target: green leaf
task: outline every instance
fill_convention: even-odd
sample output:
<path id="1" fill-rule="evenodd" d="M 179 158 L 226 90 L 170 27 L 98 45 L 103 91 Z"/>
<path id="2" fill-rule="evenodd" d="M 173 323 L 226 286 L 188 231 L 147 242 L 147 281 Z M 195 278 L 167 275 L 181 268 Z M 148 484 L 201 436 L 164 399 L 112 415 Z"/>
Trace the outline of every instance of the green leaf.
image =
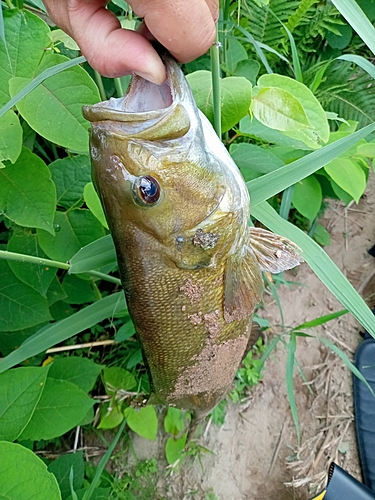
<path id="1" fill-rule="evenodd" d="M 52 319 L 49 312 L 47 300 L 31 287 L 21 282 L 14 274 L 6 261 L 0 259 L 0 274 L 1 278 L 0 283 L 0 332 L 8 332 L 15 331 L 34 326 Z"/>
<path id="2" fill-rule="evenodd" d="M 124 416 L 123 412 L 116 402 L 111 401 L 111 403 L 105 405 L 100 422 L 98 426 L 99 429 L 112 429 L 118 426 L 124 420 Z"/>
<path id="3" fill-rule="evenodd" d="M 328 43 L 332 48 L 341 50 L 347 47 L 351 40 L 353 33 L 352 29 L 349 25 L 346 24 L 342 25 L 336 25 L 335 28 L 340 34 L 340 36 L 328 30 L 325 32 L 325 37 Z"/>
<path id="4" fill-rule="evenodd" d="M 315 230 L 313 234 L 313 239 L 319 244 L 323 246 L 328 246 L 331 244 L 331 240 L 329 232 L 322 226 L 318 224 L 317 226 L 316 224 Z"/>
<path id="5" fill-rule="evenodd" d="M 46 48 L 50 43 L 48 34 L 50 30 L 46 23 L 37 16 L 26 10 L 11 9 L 4 11 L 4 24 L 7 44 L 6 48 L 1 39 L 0 42 L 0 106 L 6 103 L 10 98 L 8 85 L 8 81 L 12 76 L 27 77 L 32 75 L 36 67 L 38 66 Z"/>
<path id="6" fill-rule="evenodd" d="M 53 473 L 58 483 L 61 492 L 62 498 L 64 500 L 70 496 L 71 492 L 69 477 L 72 469 L 73 471 L 73 479 L 72 483 L 74 490 L 78 490 L 83 486 L 84 476 L 84 465 L 83 452 L 79 451 L 74 453 L 69 453 L 61 456 L 49 464 L 48 467 L 49 472 Z"/>
<path id="7" fill-rule="evenodd" d="M 36 355 L 61 342 L 91 327 L 107 318 L 110 318 L 118 312 L 126 308 L 125 299 L 123 292 L 119 292 L 108 296 L 85 308 L 67 318 L 43 328 L 37 332 L 25 342 L 16 350 L 0 361 L 0 373 L 1 373 L 26 359 Z M 0 309 L 3 310 L 0 303 Z"/>
<path id="8" fill-rule="evenodd" d="M 292 415 L 295 426 L 297 437 L 298 444 L 300 442 L 300 431 L 298 415 L 296 404 L 294 388 L 294 381 L 293 376 L 295 359 L 296 343 L 296 337 L 294 333 L 291 333 L 289 342 L 288 347 L 288 353 L 286 367 L 286 377 L 287 393 Z"/>
<path id="9" fill-rule="evenodd" d="M 272 231 L 285 236 L 295 242 L 302 250 L 303 257 L 317 276 L 323 283 L 343 305 L 347 309 L 351 312 L 356 319 L 375 337 L 375 317 L 364 301 L 347 279 L 328 256 L 323 249 L 318 246 L 313 240 L 299 229 L 280 217 L 268 203 L 265 202 L 253 208 L 253 216 Z"/>
<path id="10" fill-rule="evenodd" d="M 142 437 L 154 441 L 156 438 L 158 425 L 158 421 L 156 413 L 154 406 L 150 405 L 139 409 L 135 409 L 129 406 L 125 411 L 125 417 L 127 417 L 127 423 L 130 429 L 137 434 Z"/>
<path id="11" fill-rule="evenodd" d="M 17 115 L 11 110 L 10 110 L 0 118 L 0 169 L 5 165 L 1 162 L 8 160 L 12 163 L 15 163 L 21 152 L 22 148 L 22 141 L 23 131 Z"/>
<path id="12" fill-rule="evenodd" d="M 375 29 L 355 0 L 331 0 L 337 9 L 371 50 L 374 55 L 375 53 Z"/>
<path id="13" fill-rule="evenodd" d="M 41 397 L 47 377 L 49 367 L 22 367 L 5 372 L 0 375 L 0 440 L 4 440 L 13 441 L 19 436 L 27 425 Z"/>
<path id="14" fill-rule="evenodd" d="M 245 116 L 248 112 L 251 100 L 252 86 L 250 82 L 245 78 L 241 77 L 229 77 L 220 80 L 221 96 L 221 113 L 222 131 L 225 132 L 229 130 Z M 211 72 L 202 70 L 187 75 L 187 79 L 192 91 L 198 107 L 207 117 L 212 123 L 214 122 L 213 111 Z"/>
<path id="15" fill-rule="evenodd" d="M 324 167 L 325 170 L 339 187 L 351 195 L 358 204 L 360 198 L 364 192 L 366 187 L 366 174 L 358 163 L 348 158 L 337 158 Z"/>
<path id="16" fill-rule="evenodd" d="M 248 56 L 246 51 L 242 44 L 235 38 L 230 38 L 226 41 L 228 42 L 226 53 L 226 62 L 227 68 L 229 73 L 233 74 L 235 70 L 237 65 L 240 61 L 247 60 Z"/>
<path id="17" fill-rule="evenodd" d="M 88 397 L 86 393 L 73 384 L 63 380 L 58 380 L 48 377 L 43 392 L 30 421 L 19 437 L 19 440 L 45 440 L 54 438 L 60 436 L 80 424 L 84 417 L 96 401 Z"/>
<path id="18" fill-rule="evenodd" d="M 187 438 L 187 434 L 184 434 L 181 438 L 177 439 L 173 438 L 168 438 L 165 448 L 165 452 L 167 461 L 169 465 L 173 464 L 179 459 L 180 459 L 185 449 L 186 442 Z"/>
<path id="19" fill-rule="evenodd" d="M 54 222 L 54 226 L 56 233 L 55 237 L 43 230 L 38 230 L 39 244 L 46 254 L 52 259 L 65 262 L 69 260 L 81 248 L 104 235 L 104 228 L 88 209 L 75 209 L 67 212 L 56 212 Z"/>
<path id="20" fill-rule="evenodd" d="M 98 297 L 92 285 L 92 281 L 84 280 L 74 275 L 67 274 L 64 278 L 62 283 L 62 287 L 67 296 L 63 301 L 69 304 L 82 304 L 86 303 L 93 302 L 98 299 Z"/>
<path id="21" fill-rule="evenodd" d="M 305 217 L 311 221 L 315 219 L 320 209 L 322 202 L 322 190 L 319 181 L 313 176 L 309 176 L 296 183 L 292 201 L 294 207 Z"/>
<path id="22" fill-rule="evenodd" d="M 55 277 L 55 278 L 52 282 L 47 292 L 47 298 L 49 306 L 50 306 L 59 301 L 61 301 L 66 298 L 66 294 L 63 289 L 57 277 Z"/>
<path id="23" fill-rule="evenodd" d="M 83 193 L 85 185 L 91 181 L 91 167 L 89 157 L 85 155 L 80 155 L 78 156 L 68 157 L 54 161 L 49 166 L 52 178 L 56 186 L 57 196 L 57 204 L 62 207 L 69 208 L 76 204 L 79 200 L 83 198 Z"/>
<path id="24" fill-rule="evenodd" d="M 15 163 L 6 162 L 6 168 L 0 169 L 0 209 L 6 217 L 22 226 L 40 228 L 54 235 L 53 224 L 53 219 L 56 203 L 56 192 L 48 168 L 42 160 L 28 149 L 24 147 L 19 157 Z M 40 193 L 44 193 L 42 197 Z"/>
<path id="25" fill-rule="evenodd" d="M 72 50 L 77 51 L 81 50 L 80 49 L 76 42 L 66 33 L 62 30 L 60 29 L 56 29 L 52 31 L 49 34 L 50 39 L 54 44 L 59 45 L 59 44 L 55 42 L 62 42 L 66 48 Z"/>
<path id="26" fill-rule="evenodd" d="M 45 80 L 16 105 L 23 117 L 35 131 L 48 140 L 57 144 L 75 151 L 84 152 L 88 151 L 88 132 L 89 124 L 82 116 L 82 105 L 97 103 L 100 99 L 97 87 L 86 71 L 79 66 L 75 66 Z M 32 78 L 12 78 L 9 83 L 11 96 L 13 97 L 30 82 Z M 63 56 L 51 54 L 43 60 L 43 64 L 37 69 L 40 71 L 68 60 Z"/>
<path id="27" fill-rule="evenodd" d="M 122 342 L 128 339 L 134 335 L 135 331 L 133 323 L 129 317 L 125 324 L 124 324 L 120 327 L 116 333 L 115 338 L 116 342 Z"/>
<path id="28" fill-rule="evenodd" d="M 280 192 L 323 167 L 338 156 L 346 151 L 360 140 L 375 130 L 375 124 L 371 124 L 348 136 L 338 140 L 286 166 L 247 183 L 248 188 L 251 194 L 253 208 L 258 204 Z"/>
<path id="29" fill-rule="evenodd" d="M 25 448 L 18 444 L 4 442 L 0 442 L 0 498 L 8 500 L 61 500 L 61 494 L 56 479 L 53 474 L 47 471 L 47 467 L 42 460 L 37 457 L 32 451 Z"/>
<path id="30" fill-rule="evenodd" d="M 72 356 L 68 357 L 63 357 L 55 358 L 51 366 L 48 376 L 55 379 L 68 381 L 76 386 L 86 393 L 92 390 L 99 374 L 103 368 L 101 365 L 99 365 L 91 360 L 80 356 Z"/>
<path id="31" fill-rule="evenodd" d="M 39 325 L 32 327 L 23 329 L 15 332 L 7 333 L 0 333 L 0 351 L 4 357 L 9 354 L 13 351 L 17 349 L 25 340 L 33 335 L 40 327 Z"/>
<path id="32" fill-rule="evenodd" d="M 71 258 L 70 262 L 71 266 L 69 270 L 70 273 L 75 274 L 81 273 L 92 270 L 98 269 L 104 266 L 117 264 L 116 252 L 111 234 L 105 236 L 100 238 L 81 249 Z"/>
<path id="33" fill-rule="evenodd" d="M 293 330 L 308 328 L 312 328 L 326 323 L 330 321 L 348 313 L 349 312 L 345 309 L 331 314 L 322 316 L 313 320 L 306 322 L 303 323 L 293 328 Z"/>
<path id="34" fill-rule="evenodd" d="M 300 131 L 306 128 L 311 127 L 306 114 L 301 104 L 291 93 L 279 88 L 272 87 L 260 88 L 258 93 L 254 97 L 251 104 L 251 110 L 258 121 L 269 127 L 285 132 Z"/>
<path id="35" fill-rule="evenodd" d="M 370 158 L 375 158 L 375 143 L 371 142 L 373 143 L 360 144 L 357 148 L 357 154 L 363 156 Z"/>
<path id="36" fill-rule="evenodd" d="M 325 112 L 319 102 L 308 87 L 297 81 L 286 76 L 272 74 L 261 76 L 258 81 L 258 86 L 263 89 L 264 87 L 268 88 L 270 87 L 279 89 L 289 93 L 299 102 L 307 118 L 309 129 L 303 128 L 299 130 L 298 128 L 287 130 L 288 135 L 296 140 L 300 140 L 312 148 L 316 148 L 328 141 L 330 133 L 328 121 Z"/>
<path id="37" fill-rule="evenodd" d="M 263 141 L 267 143 L 274 144 L 282 146 L 289 147 L 296 149 L 309 150 L 311 149 L 302 142 L 291 138 L 275 129 L 270 128 L 266 126 L 261 123 L 255 118 L 249 119 L 251 117 L 247 116 L 240 121 L 240 132 L 244 134 L 249 135 Z"/>
<path id="38" fill-rule="evenodd" d="M 235 162 L 240 169 L 246 181 L 259 177 L 261 174 L 265 174 L 284 166 L 284 162 L 272 153 L 270 149 L 263 148 L 254 144 L 242 143 L 237 144 L 232 144 L 229 150 L 232 157 Z"/>
<path id="39" fill-rule="evenodd" d="M 85 185 L 84 190 L 84 199 L 86 204 L 95 217 L 97 218 L 104 227 L 108 229 L 108 225 L 104 213 L 99 197 L 96 191 L 92 182 L 90 182 Z"/>
<path id="40" fill-rule="evenodd" d="M 241 77 L 245 77 L 254 87 L 256 84 L 256 79 L 260 69 L 260 65 L 257 60 L 247 59 L 248 60 L 243 60 L 238 63 L 235 70 L 233 74 L 235 76 Z"/>
<path id="41" fill-rule="evenodd" d="M 103 373 L 103 377 L 106 391 L 109 395 L 115 393 L 119 390 L 129 391 L 133 390 L 137 387 L 137 383 L 135 378 L 131 372 L 120 367 L 110 367 L 104 369 Z"/>
<path id="42" fill-rule="evenodd" d="M 27 262 L 23 262 L 12 260 L 8 260 L 9 265 L 16 277 L 37 291 L 45 298 L 48 289 L 57 272 L 57 268 L 49 267 L 45 265 L 35 264 Z M 26 231 L 14 231 L 14 232 L 8 243 L 7 250 L 12 252 L 46 258 L 46 254 L 42 251 L 38 244 L 36 234 Z"/>
<path id="43" fill-rule="evenodd" d="M 168 407 L 167 414 L 164 419 L 164 425 L 165 431 L 172 434 L 176 436 L 185 429 L 185 423 L 184 412 L 178 408 Z"/>

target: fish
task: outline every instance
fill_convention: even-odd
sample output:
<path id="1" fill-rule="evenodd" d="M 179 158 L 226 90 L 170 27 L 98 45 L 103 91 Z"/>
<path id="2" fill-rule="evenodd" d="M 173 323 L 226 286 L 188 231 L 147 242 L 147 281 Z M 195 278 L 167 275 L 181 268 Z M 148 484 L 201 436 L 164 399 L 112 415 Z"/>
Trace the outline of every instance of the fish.
<path id="1" fill-rule="evenodd" d="M 167 80 L 159 86 L 134 75 L 125 96 L 83 107 L 83 116 L 91 122 L 90 147 L 93 181 L 100 198 L 115 245 L 121 278 L 130 315 L 134 324 L 150 379 L 151 393 L 148 403 L 173 406 L 191 411 L 198 421 L 203 420 L 229 391 L 242 358 L 259 337 L 259 325 L 252 323 L 255 308 L 261 300 L 264 285 L 262 272 L 279 273 L 303 262 L 299 249 L 292 241 L 261 228 L 249 226 L 250 212 L 250 197 L 242 175 L 205 115 L 198 109 L 184 74 L 175 60 L 167 53 L 161 56 L 166 68 Z"/>

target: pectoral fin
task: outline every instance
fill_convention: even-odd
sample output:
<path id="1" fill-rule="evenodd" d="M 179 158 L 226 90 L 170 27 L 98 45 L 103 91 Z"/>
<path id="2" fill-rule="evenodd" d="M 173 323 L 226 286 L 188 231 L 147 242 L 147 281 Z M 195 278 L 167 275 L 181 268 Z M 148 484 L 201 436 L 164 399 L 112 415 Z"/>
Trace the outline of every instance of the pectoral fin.
<path id="1" fill-rule="evenodd" d="M 304 261 L 299 252 L 302 252 L 297 245 L 288 239 L 261 228 L 249 228 L 249 244 L 257 260 L 261 270 L 272 273 L 279 273 L 286 270 L 291 269 L 298 265 Z"/>
<path id="2" fill-rule="evenodd" d="M 224 310 L 224 317 L 226 322 L 237 321 L 249 317 L 253 312 L 256 306 L 261 300 L 263 289 L 263 281 L 258 262 L 250 248 L 246 247 L 239 252 L 229 257 L 227 261 L 225 273 Z"/>

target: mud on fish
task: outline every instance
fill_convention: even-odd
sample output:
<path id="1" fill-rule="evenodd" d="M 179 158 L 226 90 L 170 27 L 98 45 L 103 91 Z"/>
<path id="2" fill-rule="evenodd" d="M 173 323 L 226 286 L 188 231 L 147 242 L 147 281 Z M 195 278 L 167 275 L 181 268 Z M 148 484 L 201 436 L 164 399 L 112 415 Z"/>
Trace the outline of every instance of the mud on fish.
<path id="1" fill-rule="evenodd" d="M 99 194 L 115 244 L 122 282 L 128 306 L 150 375 L 152 395 L 149 402 L 170 405 L 194 411 L 197 419 L 204 418 L 224 396 L 230 387 L 247 346 L 254 344 L 257 338 L 252 329 L 252 318 L 255 307 L 260 302 L 263 289 L 262 271 L 277 273 L 292 268 L 302 262 L 298 249 L 291 241 L 262 229 L 249 227 L 250 201 L 246 186 L 241 174 L 205 116 L 198 110 L 182 71 L 170 56 L 164 56 L 168 78 L 160 87 L 134 75 L 128 91 L 123 98 L 109 100 L 83 109 L 84 116 L 91 122 L 90 146 L 94 183 Z"/>

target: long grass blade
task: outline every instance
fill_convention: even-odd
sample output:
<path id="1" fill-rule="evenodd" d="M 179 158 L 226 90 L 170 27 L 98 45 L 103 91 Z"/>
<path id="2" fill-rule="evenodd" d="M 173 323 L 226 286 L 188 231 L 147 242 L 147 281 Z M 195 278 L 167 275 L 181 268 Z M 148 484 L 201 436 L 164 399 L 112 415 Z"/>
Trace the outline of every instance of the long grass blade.
<path id="1" fill-rule="evenodd" d="M 241 32 L 242 32 L 245 37 L 253 46 L 259 58 L 263 64 L 268 74 L 274 73 L 273 72 L 263 52 L 259 42 L 255 40 L 253 36 L 246 30 L 241 26 L 234 23 L 232 24 Z"/>
<path id="2" fill-rule="evenodd" d="M 293 67 L 295 78 L 298 82 L 303 83 L 303 77 L 300 62 L 296 45 L 292 34 L 288 28 L 282 23 L 281 23 L 286 32 L 289 39 L 290 44 L 292 53 Z"/>
<path id="3" fill-rule="evenodd" d="M 345 54 L 341 56 L 336 59 L 347 61 L 354 63 L 360 67 L 365 71 L 373 78 L 375 79 L 375 67 L 371 62 L 364 58 L 364 57 L 352 54 Z"/>
<path id="4" fill-rule="evenodd" d="M 18 93 L 5 105 L 0 109 L 0 117 L 1 117 L 41 83 L 46 79 L 65 70 L 82 63 L 86 61 L 85 57 L 81 56 L 73 59 L 59 64 L 49 68 L 44 71 L 36 77 Z"/>
<path id="5" fill-rule="evenodd" d="M 3 42 L 6 48 L 6 41 L 5 34 L 4 21 L 2 9 L 2 5 L 0 3 L 0 37 Z"/>
<path id="6" fill-rule="evenodd" d="M 301 248 L 303 257 L 317 276 L 323 283 L 343 305 L 366 329 L 375 339 L 375 317 L 364 301 L 344 275 L 319 245 L 302 231 L 290 223 L 281 218 L 277 213 L 266 201 L 257 205 L 253 210 L 254 217 L 271 230 L 287 237 L 293 241 Z"/>
<path id="7" fill-rule="evenodd" d="M 355 0 L 332 0 L 332 2 L 346 20 L 375 55 L 375 29 L 363 11 Z"/>
<path id="8" fill-rule="evenodd" d="M 293 329 L 293 330 L 297 330 L 307 328 L 312 328 L 323 324 L 339 317 L 348 313 L 348 309 L 343 309 L 345 310 L 338 311 L 334 313 L 320 317 L 310 321 L 302 323 L 294 328 Z"/>
<path id="9" fill-rule="evenodd" d="M 126 308 L 124 296 L 123 292 L 119 292 L 108 296 L 88 306 L 76 313 L 62 320 L 44 327 L 29 338 L 17 349 L 0 361 L 0 373 L 1 373 L 33 356 L 45 351 L 49 348 L 93 326 L 107 318 L 111 318 L 117 312 Z"/>
<path id="10" fill-rule="evenodd" d="M 323 167 L 355 144 L 360 140 L 375 130 L 375 122 L 348 136 L 334 142 L 287 165 L 246 183 L 251 195 L 251 201 L 253 209 L 257 205 L 294 184 Z"/>
<path id="11" fill-rule="evenodd" d="M 216 42 L 212 46 L 210 50 L 211 62 L 211 70 L 212 84 L 213 100 L 214 122 L 214 128 L 219 138 L 221 138 L 222 134 L 221 121 L 221 99 L 220 76 L 220 45 L 218 39 L 218 35 L 216 35 Z"/>
<path id="12" fill-rule="evenodd" d="M 85 492 L 81 500 L 90 500 L 93 494 L 95 489 L 99 484 L 100 478 L 106 465 L 110 458 L 118 442 L 125 427 L 126 423 L 126 419 L 124 419 L 114 439 L 106 452 L 100 461 L 98 465 L 93 479 L 89 487 Z"/>
<path id="13" fill-rule="evenodd" d="M 292 332 L 288 346 L 288 351 L 286 367 L 286 376 L 287 394 L 295 427 L 296 431 L 298 444 L 300 443 L 300 431 L 298 415 L 295 397 L 294 388 L 294 376 L 293 378 L 294 371 L 295 359 L 296 343 L 296 337 Z"/>

